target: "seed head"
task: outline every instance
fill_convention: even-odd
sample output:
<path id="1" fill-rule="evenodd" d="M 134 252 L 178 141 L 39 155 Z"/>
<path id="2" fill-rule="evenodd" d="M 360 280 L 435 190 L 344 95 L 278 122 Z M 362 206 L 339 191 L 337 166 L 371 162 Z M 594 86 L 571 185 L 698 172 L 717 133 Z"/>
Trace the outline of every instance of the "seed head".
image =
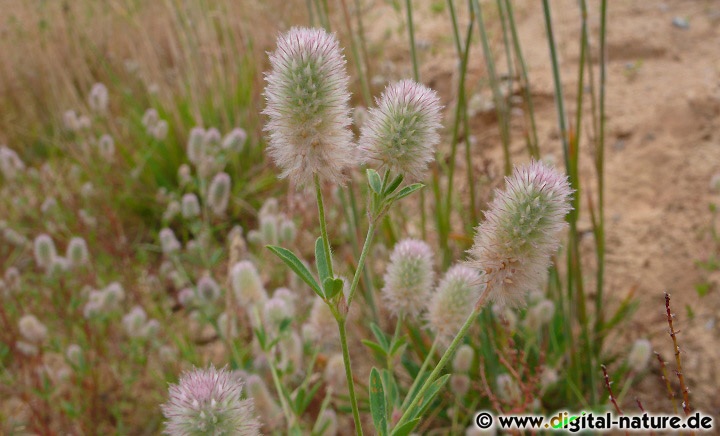
<path id="1" fill-rule="evenodd" d="M 565 215 L 571 210 L 570 199 L 572 191 L 565 176 L 539 162 L 516 167 L 511 177 L 506 177 L 506 190 L 497 192 L 483 223 L 477 228 L 473 247 L 468 251 L 471 257 L 470 265 L 484 274 L 484 281 L 489 285 L 489 297 L 495 301 L 512 306 L 523 305 L 526 292 L 540 287 L 552 255 L 558 247 L 560 233 L 565 227 Z"/>
<path id="2" fill-rule="evenodd" d="M 225 212 L 227 208 L 229 200 L 231 188 L 231 178 L 227 173 L 221 172 L 214 177 L 208 189 L 208 204 L 215 215 L 222 216 Z"/>
<path id="3" fill-rule="evenodd" d="M 378 107 L 370 109 L 362 129 L 359 145 L 361 151 L 391 170 L 404 175 L 409 179 L 421 180 L 428 165 L 434 158 L 435 148 L 440 138 L 437 131 L 441 126 L 441 106 L 436 92 L 411 80 L 404 80 L 387 86 L 377 103 Z"/>
<path id="4" fill-rule="evenodd" d="M 300 186 L 309 183 L 316 172 L 322 179 L 335 184 L 341 184 L 345 181 L 344 169 L 357 163 L 356 150 L 349 127 L 351 122 L 348 103 L 350 96 L 348 89 L 349 78 L 345 68 L 345 60 L 336 37 L 320 29 L 294 27 L 286 33 L 279 36 L 276 51 L 270 55 L 271 71 L 266 76 L 265 94 L 267 105 L 263 113 L 270 117 L 265 129 L 269 134 L 268 153 L 282 170 L 281 177 L 288 177 Z"/>
<path id="5" fill-rule="evenodd" d="M 433 268 L 433 254 L 431 248 L 423 241 L 412 239 L 406 239 L 396 244 L 390 257 L 390 263 L 384 277 L 385 284 L 382 290 L 382 294 L 390 309 L 397 315 L 402 313 L 410 317 L 417 317 L 425 307 L 434 283 L 435 275 Z"/>
<path id="6" fill-rule="evenodd" d="M 217 370 L 211 365 L 207 370 L 195 369 L 182 375 L 177 385 L 171 384 L 169 390 L 169 401 L 161 406 L 162 411 L 167 420 L 165 433 L 173 436 L 216 435 L 235 435 L 242 436 L 259 435 L 260 423 L 254 415 L 254 408 L 252 400 L 241 400 L 243 384 L 241 380 L 235 377 L 225 369 Z"/>
<path id="7" fill-rule="evenodd" d="M 476 271 L 464 265 L 455 265 L 447 271 L 429 302 L 427 318 L 431 327 L 441 339 L 448 339 L 454 337 L 473 310 L 475 302 L 479 299 L 483 286 Z"/>
<path id="8" fill-rule="evenodd" d="M 66 257 L 72 266 L 75 267 L 87 264 L 89 260 L 89 257 L 87 245 L 85 241 L 82 237 L 73 237 L 68 244 L 66 251 Z"/>

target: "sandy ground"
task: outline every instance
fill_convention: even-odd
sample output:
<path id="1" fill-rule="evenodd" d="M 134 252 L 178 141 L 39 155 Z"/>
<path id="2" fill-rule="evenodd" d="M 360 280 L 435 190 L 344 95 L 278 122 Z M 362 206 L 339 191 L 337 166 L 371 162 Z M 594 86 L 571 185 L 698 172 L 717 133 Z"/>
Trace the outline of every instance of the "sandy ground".
<path id="1" fill-rule="evenodd" d="M 606 161 L 607 292 L 610 311 L 631 291 L 640 305 L 631 323 L 612 344 L 625 347 L 633 339 L 647 336 L 666 361 L 673 358 L 664 310 L 663 292 L 668 291 L 672 297 L 686 377 L 689 381 L 692 407 L 716 414 L 720 411 L 720 397 L 717 393 L 720 363 L 718 274 L 709 274 L 696 266 L 696 261 L 707 259 L 714 248 L 708 231 L 711 220 L 708 204 L 719 200 L 708 187 L 712 175 L 720 171 L 720 3 L 711 1 L 644 2 L 615 0 L 610 3 L 608 19 L 608 55 Z M 537 112 L 542 153 L 562 163 L 546 34 L 540 2 L 514 2 Z M 454 48 L 447 12 L 432 12 L 428 2 L 415 1 L 422 81 L 439 90 L 447 107 L 454 108 L 455 71 Z M 396 40 L 398 49 L 385 49 L 374 74 L 393 78 L 410 76 L 402 13 L 376 2 L 365 12 L 371 48 Z M 568 114 L 574 120 L 580 24 L 577 2 L 569 0 L 552 1 L 554 23 Z M 495 175 L 502 170 L 499 138 L 493 116 L 481 113 L 472 121 L 473 133 L 478 137 L 476 171 L 482 167 L 482 161 L 491 160 Z M 657 369 L 629 394 L 626 408 L 630 409 L 635 396 L 654 410 L 672 410 L 660 383 L 659 370 Z M 582 189 L 595 190 L 593 155 L 589 123 L 583 126 L 581 149 Z M 490 92 L 477 86 L 486 74 L 479 42 L 470 53 L 469 84 L 488 101 Z M 518 161 L 526 161 L 520 119 L 513 123 L 513 157 Z M 595 44 L 599 33 L 599 2 L 589 1 L 589 28 Z M 694 286 L 709 279 L 714 287 L 707 296 L 699 298 Z M 486 20 L 493 26 L 494 1 L 486 5 Z M 590 216 L 584 209 L 580 222 L 581 229 L 590 229 Z M 507 72 L 505 59 L 499 52 L 496 61 L 500 74 Z M 593 252 L 592 237 L 583 242 L 588 255 Z M 687 21 L 687 29 L 672 22 L 677 17 Z M 467 22 L 467 12 L 460 10 L 462 30 Z"/>

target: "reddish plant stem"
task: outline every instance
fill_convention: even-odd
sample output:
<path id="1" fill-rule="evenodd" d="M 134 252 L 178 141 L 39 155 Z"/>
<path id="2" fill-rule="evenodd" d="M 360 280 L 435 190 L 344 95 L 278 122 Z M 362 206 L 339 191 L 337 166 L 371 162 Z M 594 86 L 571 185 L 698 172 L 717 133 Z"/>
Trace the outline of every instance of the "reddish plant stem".
<path id="1" fill-rule="evenodd" d="M 677 414 L 677 404 L 675 398 L 675 393 L 673 389 L 667 376 L 668 373 L 665 361 L 663 360 L 658 352 L 654 352 L 659 363 L 661 368 L 661 378 L 665 385 L 668 392 L 668 396 L 672 403 L 674 413 Z"/>
<path id="2" fill-rule="evenodd" d="M 622 411 L 617 403 L 616 399 L 612 391 L 611 384 L 607 370 L 606 365 L 601 365 L 604 377 L 605 385 L 607 390 L 609 394 L 610 399 L 616 410 L 618 414 L 623 415 Z"/>
<path id="3" fill-rule="evenodd" d="M 691 411 L 689 399 L 689 390 L 685 382 L 684 373 L 683 375 L 680 353 L 680 349 L 676 337 L 679 332 L 674 330 L 673 322 L 674 314 L 672 314 L 670 307 L 670 295 L 665 291 L 665 302 L 668 325 L 670 330 L 669 333 L 673 341 L 674 350 L 676 362 L 676 370 L 675 372 L 678 378 L 683 398 L 682 407 L 686 416 L 689 416 Z"/>

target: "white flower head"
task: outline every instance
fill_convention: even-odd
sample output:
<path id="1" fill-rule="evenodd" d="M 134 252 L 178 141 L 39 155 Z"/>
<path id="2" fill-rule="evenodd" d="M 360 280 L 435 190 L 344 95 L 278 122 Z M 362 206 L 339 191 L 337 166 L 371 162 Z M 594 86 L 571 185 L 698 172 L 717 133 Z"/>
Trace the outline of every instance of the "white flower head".
<path id="1" fill-rule="evenodd" d="M 348 89 L 349 78 L 345 66 L 346 62 L 336 37 L 321 29 L 294 27 L 278 38 L 276 51 L 270 54 L 271 71 L 265 77 L 266 83 L 265 94 L 267 105 L 263 113 L 270 117 L 265 129 L 269 134 L 268 152 L 278 166 L 282 168 L 281 177 L 288 177 L 297 184 L 304 185 L 311 181 L 316 173 L 322 180 L 341 185 L 346 178 L 343 172 L 346 168 L 357 164 L 356 149 L 349 126 L 351 121 L 348 103 L 350 96 Z"/>

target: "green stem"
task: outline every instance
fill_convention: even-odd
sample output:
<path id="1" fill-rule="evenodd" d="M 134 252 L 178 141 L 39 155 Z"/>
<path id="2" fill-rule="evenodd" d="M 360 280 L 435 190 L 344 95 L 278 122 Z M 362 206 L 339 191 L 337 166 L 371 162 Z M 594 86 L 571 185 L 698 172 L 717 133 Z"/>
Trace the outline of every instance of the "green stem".
<path id="1" fill-rule="evenodd" d="M 411 0 L 406 0 L 407 23 L 410 43 L 411 57 L 413 66 L 413 70 L 414 80 L 418 83 L 420 80 L 419 71 L 417 58 L 415 41 L 414 32 L 414 28 L 412 8 Z"/>
<path id="2" fill-rule="evenodd" d="M 349 308 L 356 292 L 367 254 L 368 254 L 376 228 L 376 218 L 373 218 L 370 222 L 367 234 L 353 279 L 347 300 L 347 307 Z"/>
<path id="3" fill-rule="evenodd" d="M 318 209 L 321 232 L 326 259 L 329 271 L 330 277 L 334 277 L 333 267 L 329 241 L 325 216 L 323 197 L 318 174 L 314 173 L 314 180 L 316 191 Z"/>
<path id="4" fill-rule="evenodd" d="M 405 407 L 425 372 L 430 362 L 434 356 L 437 348 L 438 341 L 437 339 L 433 341 L 432 345 L 415 378 L 414 379 L 413 383 L 409 389 L 406 397 L 402 404 L 401 409 Z"/>
<path id="5" fill-rule="evenodd" d="M 530 137 L 528 140 L 528 146 L 531 154 L 535 159 L 539 159 L 539 150 L 538 146 L 539 142 L 537 132 L 534 111 L 534 107 L 532 98 L 526 64 L 522 52 L 519 38 L 516 27 L 512 3 L 510 0 L 505 0 L 506 9 L 514 46 L 515 56 L 518 62 L 523 84 L 523 88 L 530 125 Z"/>
<path id="6" fill-rule="evenodd" d="M 482 13 L 482 9 L 479 0 L 472 0 L 473 12 L 475 13 L 478 24 L 489 81 L 492 92 L 499 125 L 501 139 L 504 155 L 504 166 L 505 174 L 508 175 L 512 172 L 512 166 L 510 152 L 510 135 L 508 123 L 508 115 L 505 102 L 500 89 L 492 53 L 489 42 Z"/>
<path id="7" fill-rule="evenodd" d="M 482 305 L 478 305 L 472 312 L 463 325 L 458 333 L 453 340 L 428 378 L 413 399 L 398 422 L 395 428 L 399 428 L 409 420 L 413 411 L 418 405 L 432 384 L 438 377 L 452 356 L 463 340 L 467 332 L 474 323 Z M 484 299 L 487 294 L 487 289 L 481 298 Z"/>
<path id="8" fill-rule="evenodd" d="M 347 343 L 347 337 L 345 325 L 345 317 L 337 317 L 336 319 L 338 326 L 345 370 L 354 421 L 357 436 L 362 436 L 363 433 L 357 400 L 355 392 L 354 381 L 352 374 L 348 344 Z"/>
<path id="9" fill-rule="evenodd" d="M 288 403 L 278 375 L 275 366 L 273 359 L 268 359 L 268 360 L 274 384 L 279 396 L 284 415 L 286 416 L 288 430 L 292 429 L 295 420 Z"/>

